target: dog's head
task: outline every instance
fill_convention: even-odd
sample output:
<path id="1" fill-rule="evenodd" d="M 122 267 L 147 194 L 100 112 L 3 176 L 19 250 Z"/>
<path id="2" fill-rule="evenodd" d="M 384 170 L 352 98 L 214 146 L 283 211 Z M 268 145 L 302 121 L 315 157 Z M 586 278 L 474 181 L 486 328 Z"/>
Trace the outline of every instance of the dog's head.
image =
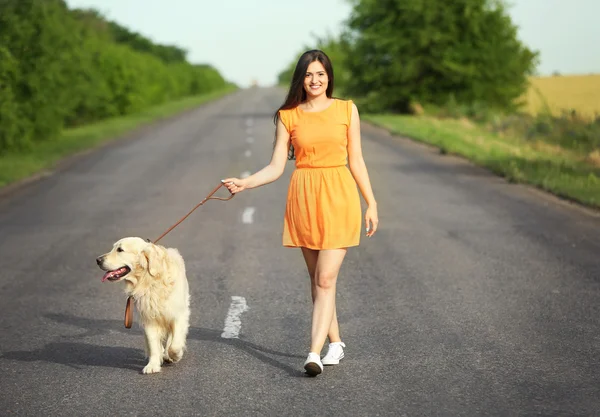
<path id="1" fill-rule="evenodd" d="M 134 285 L 147 274 L 155 277 L 159 274 L 162 258 L 160 248 L 149 241 L 136 237 L 128 237 L 118 240 L 113 246 L 111 251 L 98 257 L 96 261 L 99 267 L 106 272 L 102 279 L 103 282 L 107 280 L 114 282 L 125 280 L 129 281 Z"/>

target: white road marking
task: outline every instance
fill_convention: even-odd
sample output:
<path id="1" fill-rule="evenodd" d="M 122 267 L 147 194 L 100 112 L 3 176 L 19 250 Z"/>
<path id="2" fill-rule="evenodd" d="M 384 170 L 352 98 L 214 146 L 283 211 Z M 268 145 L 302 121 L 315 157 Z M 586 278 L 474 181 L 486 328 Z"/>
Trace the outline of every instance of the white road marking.
<path id="1" fill-rule="evenodd" d="M 244 171 L 241 175 L 241 178 L 246 178 L 252 174 L 248 171 Z"/>
<path id="2" fill-rule="evenodd" d="M 247 136 L 246 142 L 250 144 L 254 143 L 254 138 L 250 136 L 248 138 Z"/>
<path id="3" fill-rule="evenodd" d="M 254 122 L 252 118 L 248 118 L 246 121 L 246 126 L 250 127 L 253 126 Z"/>
<path id="4" fill-rule="evenodd" d="M 224 330 L 220 337 L 229 339 L 234 338 L 238 338 L 241 327 L 241 322 L 240 317 L 242 313 L 248 310 L 248 307 L 245 298 L 240 296 L 231 296 L 232 299 L 225 322 Z"/>
<path id="5" fill-rule="evenodd" d="M 252 153 L 250 150 L 246 150 L 244 155 L 247 157 L 250 157 Z"/>
<path id="6" fill-rule="evenodd" d="M 252 224 L 253 222 L 253 216 L 255 212 L 255 208 L 253 207 L 246 207 L 242 215 L 242 222 L 245 224 Z"/>

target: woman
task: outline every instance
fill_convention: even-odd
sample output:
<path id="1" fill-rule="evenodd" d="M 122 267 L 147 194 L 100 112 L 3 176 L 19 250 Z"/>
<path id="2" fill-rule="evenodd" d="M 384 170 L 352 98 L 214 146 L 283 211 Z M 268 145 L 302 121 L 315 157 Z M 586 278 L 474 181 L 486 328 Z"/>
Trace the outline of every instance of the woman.
<path id="1" fill-rule="evenodd" d="M 283 246 L 301 248 L 310 275 L 313 306 L 310 351 L 304 365 L 307 375 L 314 376 L 321 374 L 324 365 L 336 365 L 344 356 L 344 344 L 341 339 L 335 304 L 336 284 L 339 270 L 348 248 L 359 245 L 361 225 L 361 210 L 357 184 L 368 206 L 365 214 L 366 234 L 369 238 L 376 232 L 378 224 L 377 206 L 372 190 L 366 166 L 362 156 L 359 113 L 353 102 L 332 98 L 334 76 L 331 63 L 326 54 L 318 50 L 304 52 L 297 63 L 289 91 L 284 103 L 275 114 L 276 136 L 271 162 L 265 168 L 243 179 L 229 178 L 222 180 L 231 193 L 237 193 L 275 181 L 284 173 L 286 159 L 296 159 L 296 167 L 289 185 L 283 231 Z M 327 337 L 329 341 L 328 352 L 321 361 L 320 353 Z"/>

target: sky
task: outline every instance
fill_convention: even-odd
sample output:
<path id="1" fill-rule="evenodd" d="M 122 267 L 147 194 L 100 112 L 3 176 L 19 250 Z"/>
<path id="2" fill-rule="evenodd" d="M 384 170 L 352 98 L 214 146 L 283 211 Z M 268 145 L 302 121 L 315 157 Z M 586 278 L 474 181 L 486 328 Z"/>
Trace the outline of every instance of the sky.
<path id="1" fill-rule="evenodd" d="M 159 43 L 176 45 L 187 50 L 189 62 L 212 64 L 226 79 L 244 87 L 256 80 L 261 87 L 275 84 L 279 73 L 305 49 L 314 47 L 315 36 L 337 35 L 351 12 L 351 6 L 347 0 L 313 0 L 309 2 L 285 0 L 65 0 L 70 8 L 95 8 L 108 18 Z M 540 75 L 549 75 L 555 72 L 566 74 L 600 73 L 600 25 L 596 22 L 600 12 L 600 0 L 510 0 L 509 14 L 519 29 L 518 38 L 530 48 L 540 52 L 540 63 L 537 70 Z"/>

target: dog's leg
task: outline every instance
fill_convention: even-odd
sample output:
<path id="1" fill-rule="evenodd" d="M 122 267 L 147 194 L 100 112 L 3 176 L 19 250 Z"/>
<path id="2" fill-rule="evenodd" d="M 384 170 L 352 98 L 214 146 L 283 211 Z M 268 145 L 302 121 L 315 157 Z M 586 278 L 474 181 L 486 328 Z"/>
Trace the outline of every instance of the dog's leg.
<path id="1" fill-rule="evenodd" d="M 167 339 L 165 345 L 165 347 L 163 353 L 163 358 L 164 362 L 173 362 L 169 355 L 169 349 L 172 343 L 173 337 L 173 326 L 172 322 L 169 326 Z"/>
<path id="2" fill-rule="evenodd" d="M 144 328 L 144 344 L 145 358 L 149 358 L 150 356 L 150 350 L 149 341 L 147 335 L 147 333 Z"/>
<path id="3" fill-rule="evenodd" d="M 149 351 L 149 362 L 143 369 L 144 374 L 156 373 L 161 371 L 162 357 L 162 352 L 161 333 L 159 327 L 155 325 L 148 325 L 144 327 L 145 333 L 146 341 Z"/>
<path id="4" fill-rule="evenodd" d="M 184 314 L 175 320 L 173 328 L 173 339 L 171 344 L 168 350 L 168 355 L 173 362 L 178 362 L 182 358 L 184 350 L 186 346 L 186 340 L 188 332 L 189 326 L 189 319 L 190 313 L 188 309 Z"/>

